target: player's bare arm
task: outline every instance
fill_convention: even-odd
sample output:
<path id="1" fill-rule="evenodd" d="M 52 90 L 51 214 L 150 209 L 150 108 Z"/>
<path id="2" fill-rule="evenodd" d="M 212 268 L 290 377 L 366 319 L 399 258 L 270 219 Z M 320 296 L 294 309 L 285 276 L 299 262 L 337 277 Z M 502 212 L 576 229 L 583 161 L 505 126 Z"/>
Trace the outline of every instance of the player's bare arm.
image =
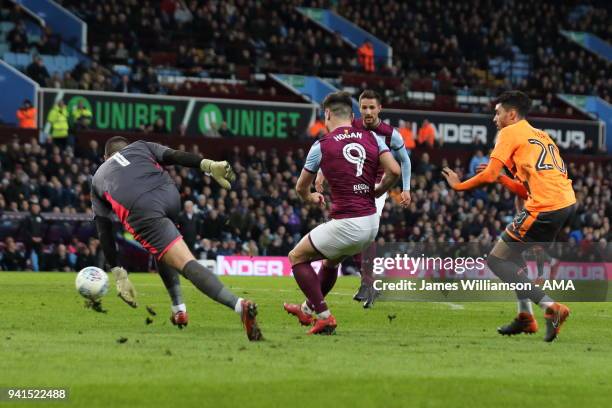
<path id="1" fill-rule="evenodd" d="M 299 178 L 296 184 L 296 191 L 301 200 L 308 203 L 315 205 L 325 206 L 325 201 L 324 197 L 321 193 L 317 192 L 311 192 L 311 186 L 315 180 L 316 176 L 316 173 L 312 173 L 306 170 L 302 170 Z"/>
<path id="2" fill-rule="evenodd" d="M 320 193 L 324 193 L 326 180 L 321 170 L 319 170 L 316 177 L 315 182 L 315 190 Z"/>
<path id="3" fill-rule="evenodd" d="M 411 161 L 407 151 L 404 145 L 402 143 L 402 147 L 393 153 L 394 157 L 398 160 L 401 168 L 401 173 L 403 188 L 401 194 L 401 200 L 399 204 L 404 208 L 406 208 L 410 205 L 411 201 L 410 189 L 411 167 Z"/>
<path id="4" fill-rule="evenodd" d="M 381 154 L 379 158 L 380 162 L 380 166 L 383 167 L 385 173 L 381 181 L 375 188 L 374 192 L 376 197 L 380 197 L 392 187 L 398 180 L 400 176 L 401 172 L 400 166 L 390 153 L 388 151 Z"/>

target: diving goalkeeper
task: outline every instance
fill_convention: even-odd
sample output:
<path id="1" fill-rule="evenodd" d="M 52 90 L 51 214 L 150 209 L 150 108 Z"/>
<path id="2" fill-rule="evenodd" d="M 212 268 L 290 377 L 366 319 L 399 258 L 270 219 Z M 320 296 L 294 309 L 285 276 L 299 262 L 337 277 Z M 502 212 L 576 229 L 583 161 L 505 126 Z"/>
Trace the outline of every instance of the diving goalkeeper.
<path id="1" fill-rule="evenodd" d="M 105 145 L 104 163 L 100 166 L 93 177 L 91 196 L 96 225 L 105 257 L 115 279 L 119 296 L 132 307 L 136 307 L 136 293 L 125 269 L 119 265 L 111 218 L 114 213 L 129 232 L 155 257 L 160 265 L 160 273 L 165 269 L 175 273 L 179 272 L 202 292 L 216 301 L 230 308 L 240 315 L 249 340 L 256 341 L 262 338 L 256 321 L 257 307 L 254 302 L 237 297 L 225 287 L 211 270 L 198 263 L 183 240 L 176 226 L 176 221 L 181 207 L 180 196 L 175 184 L 162 165 L 178 165 L 200 169 L 209 174 L 225 189 L 229 189 L 235 176 L 228 162 L 211 161 L 196 154 L 170 149 L 159 144 L 142 141 L 131 142 L 122 137 L 116 136 L 109 139 Z"/>

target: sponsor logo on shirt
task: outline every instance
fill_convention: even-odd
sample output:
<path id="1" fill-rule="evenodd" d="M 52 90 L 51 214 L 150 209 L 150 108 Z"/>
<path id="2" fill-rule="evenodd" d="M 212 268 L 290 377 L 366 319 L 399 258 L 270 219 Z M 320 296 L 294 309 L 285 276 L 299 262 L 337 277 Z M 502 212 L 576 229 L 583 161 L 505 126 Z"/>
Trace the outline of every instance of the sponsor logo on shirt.
<path id="1" fill-rule="evenodd" d="M 370 187 L 366 184 L 360 183 L 361 184 L 357 184 L 353 185 L 353 191 L 356 193 L 367 193 L 370 191 Z"/>

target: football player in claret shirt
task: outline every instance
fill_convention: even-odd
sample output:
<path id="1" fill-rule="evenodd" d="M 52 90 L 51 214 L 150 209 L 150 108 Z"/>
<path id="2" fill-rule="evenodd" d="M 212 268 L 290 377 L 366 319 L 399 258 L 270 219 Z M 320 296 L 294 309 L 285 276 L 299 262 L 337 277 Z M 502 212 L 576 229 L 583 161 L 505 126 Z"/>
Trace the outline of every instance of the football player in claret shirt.
<path id="1" fill-rule="evenodd" d="M 364 90 L 359 97 L 360 118 L 353 118 L 351 125 L 360 130 L 367 130 L 371 131 L 388 146 L 393 156 L 401 167 L 402 188 L 400 205 L 404 208 L 408 208 L 411 201 L 410 189 L 411 171 L 411 161 L 402 137 L 397 129 L 381 120 L 379 116 L 382 109 L 381 96 L 378 92 L 371 90 Z M 358 254 L 352 257 L 361 275 L 361 286 L 352 299 L 362 302 L 364 308 L 371 308 L 378 294 L 373 285 L 373 275 L 371 265 L 362 265 L 363 254 Z M 381 216 L 385 205 L 388 194 L 386 193 L 376 198 L 375 203 L 378 215 Z M 315 184 L 318 192 L 322 193 L 325 178 L 319 170 Z M 384 173 L 383 169 L 379 168 L 377 175 L 376 183 L 380 183 Z M 371 251 L 372 247 L 365 250 Z"/>
<path id="2" fill-rule="evenodd" d="M 330 334 L 334 332 L 337 323 L 327 306 L 324 296 L 334 287 L 337 276 L 337 265 L 345 258 L 361 252 L 371 244 L 377 235 L 380 218 L 376 210 L 375 199 L 383 195 L 399 179 L 400 169 L 383 140 L 370 131 L 357 128 L 351 125 L 352 113 L 352 103 L 350 95 L 344 91 L 328 94 L 323 103 L 326 127 L 330 132 L 312 145 L 296 186 L 296 191 L 302 200 L 313 205 L 324 205 L 324 197 L 318 192 L 311 192 L 311 185 L 315 180 L 317 172 L 321 169 L 330 186 L 332 203 L 331 220 L 318 226 L 302 239 L 289 254 L 293 275 L 308 300 L 301 304 L 285 304 L 284 308 L 289 313 L 296 316 L 302 325 L 312 325 L 309 334 Z M 323 263 L 317 276 L 310 262 L 322 259 Z M 379 166 L 384 169 L 384 176 L 381 183 L 376 183 Z"/>
<path id="3" fill-rule="evenodd" d="M 111 220 L 114 213 L 123 225 L 157 260 L 160 274 L 173 300 L 172 323 L 181 327 L 187 324 L 187 314 L 180 299 L 179 273 L 189 280 L 202 292 L 214 300 L 230 308 L 240 315 L 249 340 L 256 341 L 263 338 L 256 322 L 257 306 L 252 301 L 239 298 L 226 288 L 212 271 L 198 263 L 188 248 L 175 224 L 182 205 L 177 187 L 169 174 L 162 166 L 167 165 L 178 165 L 200 169 L 209 174 L 225 189 L 229 189 L 235 176 L 228 162 L 217 162 L 204 158 L 197 154 L 174 150 L 156 143 L 141 141 L 130 143 L 124 137 L 114 136 L 107 141 L 105 147 L 105 161 L 97 170 L 92 181 L 92 202 L 96 225 L 105 257 L 115 279 L 119 296 L 129 305 L 136 307 L 136 293 L 125 269 L 119 264 Z"/>
<path id="4" fill-rule="evenodd" d="M 448 168 L 443 169 L 443 174 L 450 186 L 457 191 L 470 190 L 486 183 L 492 183 L 498 180 L 511 191 L 525 198 L 524 207 L 507 227 L 487 258 L 489 268 L 503 281 L 509 283 L 532 283 L 524 272 L 525 265 L 521 255 L 523 251 L 537 245 L 554 242 L 561 229 L 570 221 L 575 212 L 576 198 L 565 165 L 553 140 L 546 132 L 532 127 L 526 119 L 531 103 L 527 95 L 518 91 L 507 91 L 500 96 L 496 105 L 494 121 L 499 129 L 496 143 L 487 166 L 483 171 L 462 183 L 456 174 Z M 531 301 L 539 305 L 545 312 L 546 328 L 545 341 L 550 342 L 556 338 L 562 325 L 570 314 L 569 308 L 563 304 L 555 302 L 533 283 L 530 290 L 518 291 L 519 313 L 515 320 L 508 325 L 498 329 L 500 334 L 507 335 L 536 332 L 538 327 L 531 308 Z M 499 177 L 504 166 L 511 171 L 515 178 Z"/>

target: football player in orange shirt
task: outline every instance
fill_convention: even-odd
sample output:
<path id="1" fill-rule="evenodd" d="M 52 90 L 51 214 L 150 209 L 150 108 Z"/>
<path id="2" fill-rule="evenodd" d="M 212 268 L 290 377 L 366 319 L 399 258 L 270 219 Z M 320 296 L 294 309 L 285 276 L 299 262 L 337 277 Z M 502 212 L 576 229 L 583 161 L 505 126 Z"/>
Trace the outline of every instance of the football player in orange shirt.
<path id="1" fill-rule="evenodd" d="M 516 319 L 508 325 L 498 329 L 500 334 L 510 335 L 537 332 L 537 323 L 531 311 L 531 304 L 526 300 L 531 300 L 545 310 L 546 329 L 545 341 L 550 342 L 556 338 L 561 326 L 570 314 L 569 308 L 563 304 L 555 302 L 537 286 L 533 285 L 526 274 L 518 272 L 522 270 L 521 253 L 535 243 L 551 243 L 574 214 L 576 200 L 571 181 L 567 176 L 567 169 L 554 142 L 547 133 L 531 126 L 525 118 L 530 108 L 531 102 L 526 94 L 519 91 L 508 91 L 501 95 L 496 105 L 494 121 L 499 130 L 495 146 L 490 156 L 491 160 L 484 171 L 462 183 L 455 172 L 448 168 L 443 169 L 443 174 L 450 186 L 457 191 L 470 190 L 484 184 L 497 181 L 504 166 L 512 172 L 516 179 L 501 177 L 500 182 L 518 195 L 526 196 L 524 207 L 507 227 L 490 253 L 487 261 L 490 269 L 504 282 L 530 284 L 531 289 L 516 292 L 521 309 Z"/>

